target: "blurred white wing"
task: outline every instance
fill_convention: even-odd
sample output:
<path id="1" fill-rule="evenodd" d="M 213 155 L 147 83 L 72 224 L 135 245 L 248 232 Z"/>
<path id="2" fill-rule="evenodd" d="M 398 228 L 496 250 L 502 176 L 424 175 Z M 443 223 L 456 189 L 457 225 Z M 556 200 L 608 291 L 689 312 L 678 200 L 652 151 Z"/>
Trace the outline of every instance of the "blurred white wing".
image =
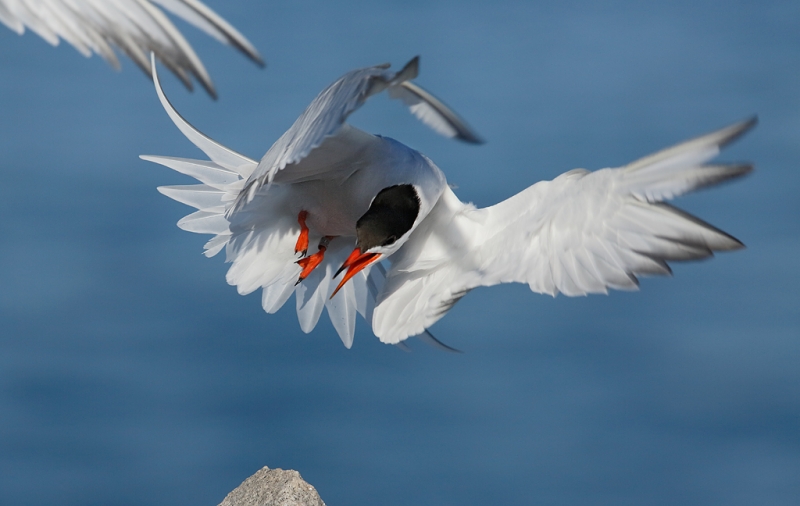
<path id="1" fill-rule="evenodd" d="M 331 145 L 327 149 L 337 157 L 350 157 L 349 152 L 363 148 L 360 143 L 336 138 L 349 115 L 362 106 L 369 97 L 388 88 L 392 98 L 401 98 L 424 123 L 442 135 L 472 143 L 482 142 L 458 115 L 428 92 L 409 82 L 418 75 L 419 58 L 415 57 L 398 72 L 390 72 L 387 64 L 356 70 L 347 73 L 320 93 L 295 122 L 269 149 L 248 181 L 234 209 L 250 201 L 261 187 L 274 181 L 290 182 L 292 175 L 285 175 L 283 179 L 276 179 L 281 171 L 299 163 L 313 151 L 329 141 Z M 323 172 L 329 167 L 325 164 L 317 164 L 316 170 Z M 304 178 L 309 176 L 309 167 L 303 167 Z"/>
<path id="2" fill-rule="evenodd" d="M 252 44 L 224 19 L 198 0 L 0 0 L 0 21 L 21 35 L 28 28 L 53 45 L 58 45 L 62 38 L 87 57 L 97 53 L 116 69 L 121 67 L 113 48 L 117 48 L 130 57 L 145 73 L 150 74 L 148 55 L 151 51 L 191 90 L 193 76 L 215 98 L 216 93 L 209 75 L 198 56 L 180 32 L 156 4 L 180 17 L 222 42 L 233 46 L 263 67 L 263 60 Z"/>
<path id="3" fill-rule="evenodd" d="M 462 203 L 448 190 L 435 209 L 391 259 L 392 265 L 373 317 L 373 332 L 385 342 L 394 343 L 425 331 L 472 288 L 510 282 L 527 283 L 534 292 L 574 296 L 607 292 L 608 288 L 635 290 L 638 286 L 637 275 L 669 275 L 668 261 L 701 259 L 712 255 L 714 251 L 739 249 L 743 245 L 731 236 L 694 217 L 662 202 L 687 192 L 744 175 L 752 169 L 751 164 L 703 165 L 718 154 L 721 148 L 755 125 L 755 118 L 684 143 L 639 160 L 621 168 L 591 172 L 581 169 L 570 171 L 551 181 L 541 182 L 490 208 L 476 209 Z"/>

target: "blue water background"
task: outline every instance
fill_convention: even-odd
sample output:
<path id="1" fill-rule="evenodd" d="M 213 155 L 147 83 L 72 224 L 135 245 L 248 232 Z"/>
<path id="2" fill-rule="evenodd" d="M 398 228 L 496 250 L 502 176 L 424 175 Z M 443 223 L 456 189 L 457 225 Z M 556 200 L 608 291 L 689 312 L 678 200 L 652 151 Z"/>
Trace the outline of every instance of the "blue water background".
<path id="1" fill-rule="evenodd" d="M 643 279 L 641 292 L 571 299 L 533 294 L 520 284 L 474 290 L 431 330 L 464 354 L 445 354 L 412 339 L 412 354 L 379 343 L 361 323 L 352 350 L 345 350 L 325 316 L 310 336 L 299 331 L 292 301 L 275 316 L 263 313 L 258 295 L 242 297 L 226 284 L 224 259 L 201 256 L 204 237 L 180 231 L 174 223 L 190 210 L 156 192 L 157 185 L 189 183 L 189 179 L 137 158 L 139 154 L 201 156 L 167 119 L 148 80 L 126 59 L 117 74 L 98 58 L 84 59 L 66 44 L 54 49 L 30 32 L 21 37 L 0 26 L 0 503 L 11 504 L 108 505 L 214 505 L 260 466 L 298 469 L 329 505 L 508 504 L 795 505 L 800 495 L 800 2 L 725 1 L 659 2 L 431 2 L 207 1 L 259 47 L 270 65 L 263 71 L 183 23 L 179 23 L 206 64 L 219 90 L 219 101 L 187 92 L 165 72 L 165 90 L 184 117 L 215 139 L 254 158 L 260 157 L 325 85 L 352 68 L 422 56 L 419 82 L 459 111 L 488 142 L 475 148 L 437 137 L 383 96 L 351 117 L 359 128 L 393 137 L 427 154 L 445 171 L 461 199 L 483 207 L 572 168 L 617 166 L 682 140 L 758 113 L 758 128 L 725 152 L 721 160 L 757 162 L 756 172 L 742 181 L 682 198 L 676 204 L 743 240 L 748 249 L 696 264 L 674 265 L 674 279 Z"/>

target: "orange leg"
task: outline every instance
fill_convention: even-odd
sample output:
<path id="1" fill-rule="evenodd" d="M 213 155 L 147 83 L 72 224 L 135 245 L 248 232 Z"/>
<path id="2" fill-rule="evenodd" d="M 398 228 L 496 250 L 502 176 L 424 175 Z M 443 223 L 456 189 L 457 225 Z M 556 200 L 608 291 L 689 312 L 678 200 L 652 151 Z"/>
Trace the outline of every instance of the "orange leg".
<path id="1" fill-rule="evenodd" d="M 325 252 L 329 243 L 333 236 L 326 236 L 321 239 L 318 248 L 318 252 L 310 256 L 302 258 L 296 262 L 303 269 L 296 283 L 297 285 L 301 282 L 323 261 Z"/>
<path id="2" fill-rule="evenodd" d="M 298 222 L 301 226 L 301 230 L 295 246 L 295 253 L 300 253 L 304 257 L 307 253 L 309 241 L 308 237 L 309 235 L 309 230 L 306 224 L 306 220 L 308 215 L 308 211 L 302 210 L 298 215 Z"/>

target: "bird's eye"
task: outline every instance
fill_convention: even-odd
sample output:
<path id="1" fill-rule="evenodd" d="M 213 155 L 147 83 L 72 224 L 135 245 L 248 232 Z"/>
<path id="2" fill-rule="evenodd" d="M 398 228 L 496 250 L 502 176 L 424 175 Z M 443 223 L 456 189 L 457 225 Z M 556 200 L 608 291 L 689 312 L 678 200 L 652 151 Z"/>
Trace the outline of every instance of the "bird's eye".
<path id="1" fill-rule="evenodd" d="M 392 244 L 397 241 L 395 240 L 397 239 L 396 236 L 392 235 L 393 236 L 389 236 L 382 244 L 382 246 L 387 246 Z"/>

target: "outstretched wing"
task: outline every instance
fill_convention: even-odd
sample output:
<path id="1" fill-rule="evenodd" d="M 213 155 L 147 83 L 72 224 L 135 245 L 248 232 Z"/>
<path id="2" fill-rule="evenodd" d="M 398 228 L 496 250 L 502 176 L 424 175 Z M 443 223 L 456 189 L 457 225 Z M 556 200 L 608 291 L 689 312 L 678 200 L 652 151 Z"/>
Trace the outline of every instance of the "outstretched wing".
<path id="1" fill-rule="evenodd" d="M 676 196 L 746 174 L 753 169 L 750 164 L 704 165 L 726 145 L 756 125 L 754 118 L 651 155 L 621 168 L 591 172 L 580 169 L 567 172 L 554 180 L 540 182 L 501 203 L 485 209 L 471 209 L 448 192 L 430 215 L 430 223 L 423 223 L 395 257 L 373 318 L 373 331 L 385 342 L 396 342 L 426 330 L 472 288 L 510 282 L 527 283 L 534 292 L 574 296 L 607 292 L 608 288 L 635 290 L 638 286 L 637 275 L 669 275 L 668 261 L 702 259 L 716 252 L 744 247 L 738 240 L 703 221 L 663 202 Z"/>
<path id="2" fill-rule="evenodd" d="M 62 38 L 87 57 L 97 53 L 116 69 L 121 66 L 112 47 L 116 47 L 126 54 L 149 76 L 148 54 L 152 51 L 191 90 L 193 75 L 213 98 L 216 94 L 210 78 L 201 61 L 185 38 L 156 4 L 182 18 L 218 40 L 235 47 L 262 67 L 264 63 L 258 52 L 247 39 L 225 20 L 198 0 L 0 0 L 0 21 L 19 34 L 24 33 L 26 26 L 55 47 Z"/>
<path id="3" fill-rule="evenodd" d="M 248 180 L 235 208 L 251 200 L 262 186 L 275 182 L 291 182 L 291 176 L 285 176 L 283 181 L 279 180 L 279 174 L 288 167 L 299 165 L 314 150 L 325 144 L 330 144 L 329 151 L 339 158 L 347 158 L 364 148 L 361 141 L 355 142 L 344 134 L 351 135 L 353 130 L 342 129 L 349 115 L 362 106 L 369 97 L 388 88 L 392 98 L 401 98 L 418 118 L 440 134 L 472 143 L 480 142 L 479 138 L 458 115 L 428 92 L 409 82 L 418 75 L 419 58 L 415 57 L 398 72 L 390 72 L 387 64 L 356 70 L 347 73 L 320 93 L 295 122 L 273 145 L 260 161 L 257 169 Z M 317 164 L 319 172 L 327 170 L 325 164 Z"/>

